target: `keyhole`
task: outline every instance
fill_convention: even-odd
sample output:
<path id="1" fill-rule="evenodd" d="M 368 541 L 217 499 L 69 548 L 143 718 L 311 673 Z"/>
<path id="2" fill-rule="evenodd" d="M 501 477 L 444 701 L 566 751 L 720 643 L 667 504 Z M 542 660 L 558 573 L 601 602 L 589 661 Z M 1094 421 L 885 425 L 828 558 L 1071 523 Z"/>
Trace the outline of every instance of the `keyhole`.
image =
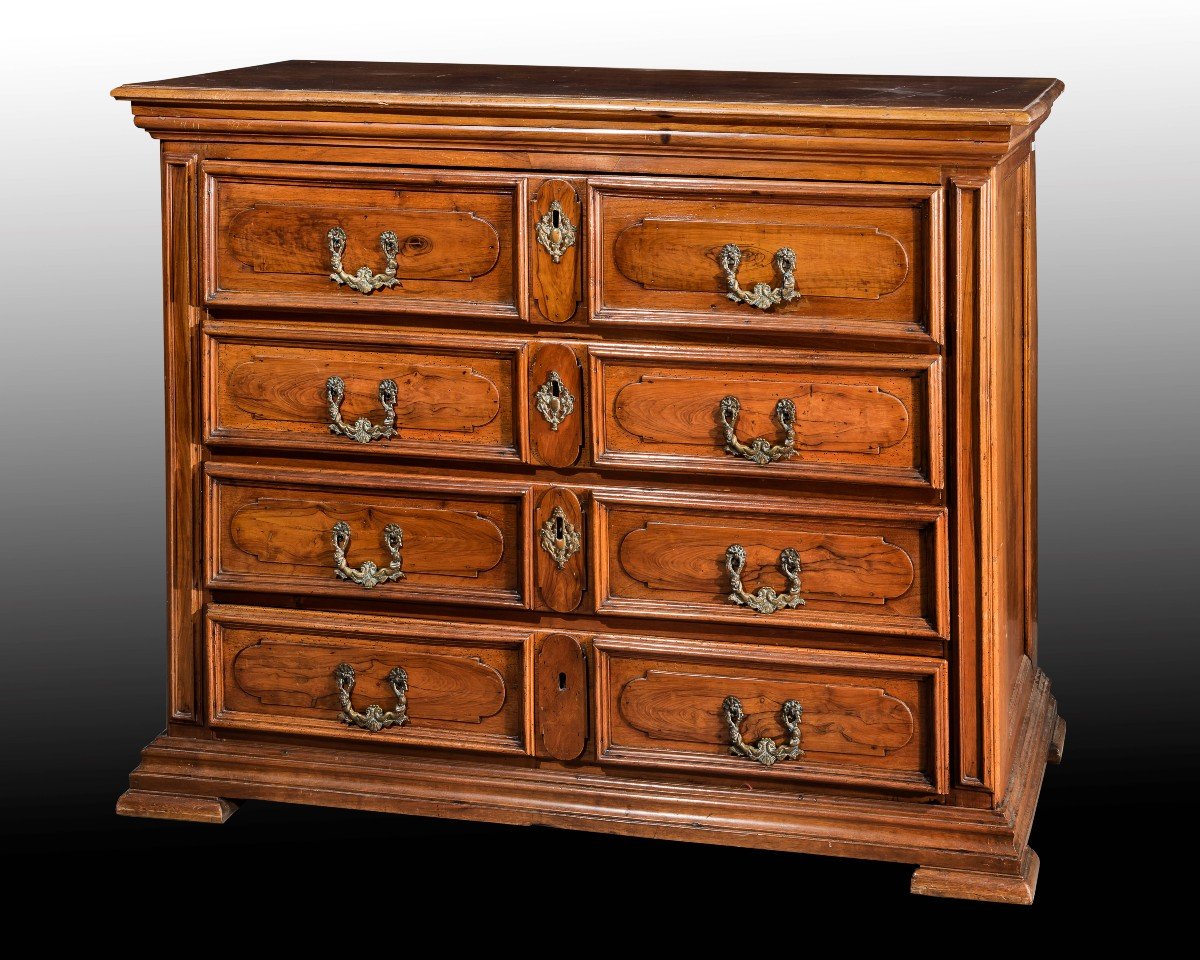
<path id="1" fill-rule="evenodd" d="M 565 538 L 564 519 L 561 515 L 556 517 L 555 518 L 556 539 L 561 541 Z"/>
<path id="2" fill-rule="evenodd" d="M 560 226 L 560 211 L 556 209 L 551 210 L 552 223 L 553 227 L 557 230 Z"/>
<path id="3" fill-rule="evenodd" d="M 557 380 L 553 380 L 550 385 L 551 393 L 556 397 L 560 395 L 561 389 L 560 384 Z"/>
<path id="4" fill-rule="evenodd" d="M 561 672 L 558 676 L 558 688 L 561 692 L 566 690 L 567 680 L 565 672 Z"/>

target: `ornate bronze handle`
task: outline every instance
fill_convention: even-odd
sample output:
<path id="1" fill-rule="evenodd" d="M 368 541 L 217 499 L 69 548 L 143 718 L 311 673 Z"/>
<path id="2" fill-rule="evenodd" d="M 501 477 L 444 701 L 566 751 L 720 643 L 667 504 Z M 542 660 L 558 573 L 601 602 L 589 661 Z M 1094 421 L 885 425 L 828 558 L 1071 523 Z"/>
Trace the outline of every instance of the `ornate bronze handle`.
<path id="1" fill-rule="evenodd" d="M 535 404 L 538 411 L 550 426 L 552 431 L 557 431 L 560 424 L 574 411 L 575 399 L 565 385 L 557 371 L 551 370 L 542 386 L 535 392 Z"/>
<path id="2" fill-rule="evenodd" d="M 554 506 L 550 516 L 541 527 L 539 532 L 540 546 L 554 559 L 557 569 L 563 570 L 568 560 L 581 548 L 581 535 L 565 517 L 564 512 L 560 506 Z"/>
<path id="3" fill-rule="evenodd" d="M 366 418 L 358 418 L 353 425 L 344 422 L 341 416 L 340 407 L 345 395 L 345 382 L 340 376 L 332 376 L 327 381 L 326 388 L 330 420 L 329 429 L 332 434 L 345 436 L 360 443 L 368 443 L 375 440 L 386 439 L 395 435 L 395 407 L 398 397 L 398 387 L 394 380 L 386 379 L 380 382 L 378 392 L 380 401 L 385 410 L 385 417 L 380 425 L 374 425 Z"/>
<path id="4" fill-rule="evenodd" d="M 776 416 L 784 429 L 785 437 L 783 445 L 774 445 L 762 437 L 755 438 L 746 445 L 739 441 L 735 431 L 741 407 L 737 396 L 727 396 L 720 401 L 719 415 L 724 431 L 727 452 L 747 459 L 761 466 L 793 456 L 797 452 L 794 445 L 796 412 L 795 404 L 791 399 L 783 398 L 778 401 L 775 408 Z"/>
<path id="5" fill-rule="evenodd" d="M 381 570 L 373 561 L 366 561 L 356 569 L 349 566 L 345 557 L 350 542 L 351 532 L 349 525 L 344 521 L 337 521 L 332 528 L 332 537 L 334 568 L 337 577 L 358 584 L 366 589 L 370 589 L 382 583 L 404 579 L 405 575 L 401 570 L 402 562 L 401 549 L 403 545 L 402 529 L 397 524 L 388 524 L 383 531 L 384 542 L 392 558 L 387 569 Z"/>
<path id="6" fill-rule="evenodd" d="M 343 662 L 335 668 L 334 675 L 338 688 L 339 701 L 342 709 L 340 719 L 348 725 L 362 728 L 370 732 L 377 732 L 388 727 L 404 725 L 407 721 L 407 700 L 408 678 L 405 670 L 400 667 L 393 668 L 386 676 L 396 696 L 396 704 L 393 710 L 384 711 L 379 704 L 370 704 L 363 713 L 355 712 L 350 698 L 355 684 L 355 671 L 351 665 Z"/>
<path id="7" fill-rule="evenodd" d="M 756 594 L 749 594 L 744 590 L 741 577 L 747 558 L 745 548 L 739 544 L 733 544 L 726 551 L 726 564 L 732 591 L 728 598 L 733 603 L 745 606 L 757 612 L 767 614 L 806 604 L 801 595 L 801 566 L 798 552 L 792 548 L 787 548 L 781 552 L 779 564 L 788 581 L 788 591 L 781 595 L 768 586 L 761 587 Z"/>
<path id="8" fill-rule="evenodd" d="M 576 242 L 576 230 L 574 225 L 564 212 L 560 201 L 552 200 L 549 209 L 538 221 L 535 232 L 538 241 L 551 256 L 553 263 L 559 263 L 565 252 Z"/>
<path id="9" fill-rule="evenodd" d="M 780 718 L 788 734 L 788 740 L 781 746 L 768 737 L 761 738 L 752 745 L 748 745 L 741 736 L 740 725 L 745 717 L 743 706 L 738 697 L 728 696 L 721 705 L 731 741 L 730 754 L 748 757 L 769 768 L 780 760 L 796 759 L 805 753 L 800 749 L 800 727 L 803 708 L 797 700 L 788 700 L 782 706 Z"/>
<path id="10" fill-rule="evenodd" d="M 328 231 L 327 240 L 331 256 L 331 266 L 333 271 L 329 278 L 340 285 L 344 284 L 365 295 L 385 287 L 390 288 L 396 286 L 399 282 L 396 277 L 399 246 L 398 238 L 394 232 L 386 231 L 380 235 L 380 245 L 387 258 L 386 268 L 384 274 L 376 274 L 367 266 L 361 266 L 354 275 L 346 273 L 343 268 L 342 257 L 345 250 L 347 235 L 341 227 L 335 226 Z"/>
<path id="11" fill-rule="evenodd" d="M 759 309 L 765 310 L 782 302 L 789 302 L 802 296 L 795 289 L 794 271 L 796 266 L 796 255 L 792 249 L 785 247 L 777 250 L 774 256 L 774 264 L 781 278 L 781 287 L 773 288 L 766 282 L 756 283 L 750 291 L 743 290 L 736 279 L 743 254 L 737 245 L 730 243 L 724 246 L 720 252 L 718 262 L 724 272 L 728 290 L 727 297 L 736 302 L 743 302 Z"/>

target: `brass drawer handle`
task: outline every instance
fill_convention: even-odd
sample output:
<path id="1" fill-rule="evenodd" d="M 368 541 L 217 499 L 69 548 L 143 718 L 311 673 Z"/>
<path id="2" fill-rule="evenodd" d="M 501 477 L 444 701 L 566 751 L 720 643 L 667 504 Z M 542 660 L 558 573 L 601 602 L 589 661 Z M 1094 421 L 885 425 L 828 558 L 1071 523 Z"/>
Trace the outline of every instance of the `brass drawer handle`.
<path id="1" fill-rule="evenodd" d="M 352 568 L 347 564 L 346 554 L 351 538 L 350 525 L 344 521 L 337 521 L 332 528 L 332 537 L 334 568 L 337 577 L 358 584 L 368 590 L 382 583 L 404 579 L 406 575 L 401 571 L 403 538 L 401 527 L 395 524 L 388 524 L 383 531 L 384 542 L 392 558 L 387 568 L 381 570 L 373 561 L 365 561 L 359 568 Z"/>
<path id="2" fill-rule="evenodd" d="M 719 415 L 724 431 L 726 452 L 743 457 L 761 466 L 796 455 L 795 442 L 796 407 L 792 399 L 782 398 L 776 403 L 775 414 L 784 429 L 784 444 L 773 445 L 766 438 L 758 437 L 745 444 L 738 440 L 735 432 L 741 406 L 737 396 L 727 396 L 720 401 Z"/>
<path id="3" fill-rule="evenodd" d="M 399 244 L 396 234 L 391 231 L 385 231 L 380 236 L 380 245 L 387 258 L 386 268 L 384 274 L 376 274 L 367 266 L 360 267 L 355 275 L 344 272 L 342 259 L 345 249 L 347 235 L 341 227 L 335 226 L 328 231 L 327 240 L 331 256 L 331 266 L 333 271 L 329 278 L 340 285 L 344 284 L 365 295 L 382 288 L 390 288 L 396 286 L 399 282 L 396 277 L 398 267 L 397 260 Z"/>
<path id="4" fill-rule="evenodd" d="M 782 705 L 780 719 L 788 735 L 786 742 L 781 746 L 770 738 L 762 737 L 751 746 L 743 740 L 740 730 L 745 714 L 742 703 L 737 697 L 727 696 L 721 706 L 731 740 L 730 753 L 746 757 L 768 767 L 782 760 L 797 759 L 805 754 L 800 747 L 801 734 L 800 727 L 803 708 L 797 700 L 788 700 Z"/>
<path id="5" fill-rule="evenodd" d="M 351 665 L 343 662 L 336 667 L 334 672 L 341 709 L 340 719 L 348 725 L 374 732 L 393 726 L 403 726 L 407 721 L 407 700 L 408 678 L 405 670 L 400 667 L 393 668 L 386 676 L 396 696 L 396 704 L 393 710 L 385 711 L 377 704 L 370 704 L 363 713 L 355 712 L 350 698 L 355 684 L 355 671 Z"/>
<path id="6" fill-rule="evenodd" d="M 773 288 L 766 282 L 756 283 L 749 292 L 741 288 L 736 276 L 742 259 L 742 252 L 736 244 L 725 244 L 720 252 L 718 262 L 724 272 L 728 290 L 727 297 L 736 302 L 744 302 L 763 311 L 781 303 L 789 302 L 802 296 L 795 289 L 794 271 L 796 266 L 796 255 L 792 249 L 786 247 L 778 249 L 774 256 L 774 264 L 781 278 L 781 287 Z"/>
<path id="7" fill-rule="evenodd" d="M 535 393 L 535 404 L 538 411 L 550 426 L 551 431 L 557 431 L 560 424 L 574 411 L 575 399 L 566 386 L 557 371 L 550 370 L 547 379 Z"/>
<path id="8" fill-rule="evenodd" d="M 779 566 L 789 582 L 787 593 L 779 594 L 772 588 L 763 586 L 754 594 L 749 594 L 744 590 L 741 577 L 747 558 L 745 548 L 739 544 L 733 544 L 726 551 L 726 567 L 730 580 L 731 592 L 728 599 L 735 604 L 745 606 L 759 613 L 770 614 L 784 609 L 793 608 L 806 604 L 801 595 L 801 566 L 798 552 L 790 547 L 783 550 L 780 556 Z"/>
<path id="9" fill-rule="evenodd" d="M 538 220 L 535 231 L 538 242 L 550 255 L 553 263 L 559 263 L 567 250 L 576 242 L 576 230 L 574 225 L 564 212 L 560 202 L 553 199 L 547 212 Z"/>
<path id="10" fill-rule="evenodd" d="M 366 418 L 359 418 L 352 424 L 345 423 L 342 418 L 340 409 L 345 393 L 345 382 L 341 377 L 334 375 L 327 380 L 326 387 L 330 421 L 328 430 L 335 435 L 341 435 L 364 444 L 372 441 L 390 438 L 396 434 L 394 427 L 396 415 L 395 408 L 398 397 L 398 387 L 394 380 L 386 379 L 380 382 L 378 390 L 379 399 L 385 410 L 385 416 L 381 424 L 375 426 Z"/>
<path id="11" fill-rule="evenodd" d="M 581 535 L 565 517 L 563 509 L 559 506 L 554 506 L 550 516 L 540 528 L 539 535 L 541 548 L 548 553 L 555 562 L 558 570 L 562 570 L 570 558 L 580 550 L 582 542 Z"/>

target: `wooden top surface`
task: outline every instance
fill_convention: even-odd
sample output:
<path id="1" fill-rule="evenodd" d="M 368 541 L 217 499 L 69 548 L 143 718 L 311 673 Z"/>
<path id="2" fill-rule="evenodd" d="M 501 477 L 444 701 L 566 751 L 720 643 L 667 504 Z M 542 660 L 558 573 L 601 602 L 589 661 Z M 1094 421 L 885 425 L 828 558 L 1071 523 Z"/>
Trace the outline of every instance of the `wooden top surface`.
<path id="1" fill-rule="evenodd" d="M 209 101 L 225 103 L 406 106 L 440 104 L 470 104 L 571 106 L 663 104 L 704 110 L 716 104 L 775 110 L 780 116 L 859 116 L 866 112 L 918 119 L 922 116 L 1011 123 L 1027 122 L 1045 113 L 1064 85 L 1050 78 L 1007 78 L 844 75 L 552 67 L 293 60 L 152 82 L 123 85 L 112 92 L 115 97 L 136 101 Z"/>

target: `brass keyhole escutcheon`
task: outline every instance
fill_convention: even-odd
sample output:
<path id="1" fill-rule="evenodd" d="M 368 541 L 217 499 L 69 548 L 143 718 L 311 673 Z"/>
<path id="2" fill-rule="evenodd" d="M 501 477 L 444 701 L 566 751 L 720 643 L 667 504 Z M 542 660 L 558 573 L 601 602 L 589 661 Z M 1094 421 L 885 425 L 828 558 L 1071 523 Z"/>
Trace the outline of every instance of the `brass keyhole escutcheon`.
<path id="1" fill-rule="evenodd" d="M 551 201 L 549 210 L 537 221 L 535 231 L 538 242 L 551 256 L 552 262 L 559 263 L 566 252 L 576 242 L 576 228 L 564 211 L 558 200 Z"/>

